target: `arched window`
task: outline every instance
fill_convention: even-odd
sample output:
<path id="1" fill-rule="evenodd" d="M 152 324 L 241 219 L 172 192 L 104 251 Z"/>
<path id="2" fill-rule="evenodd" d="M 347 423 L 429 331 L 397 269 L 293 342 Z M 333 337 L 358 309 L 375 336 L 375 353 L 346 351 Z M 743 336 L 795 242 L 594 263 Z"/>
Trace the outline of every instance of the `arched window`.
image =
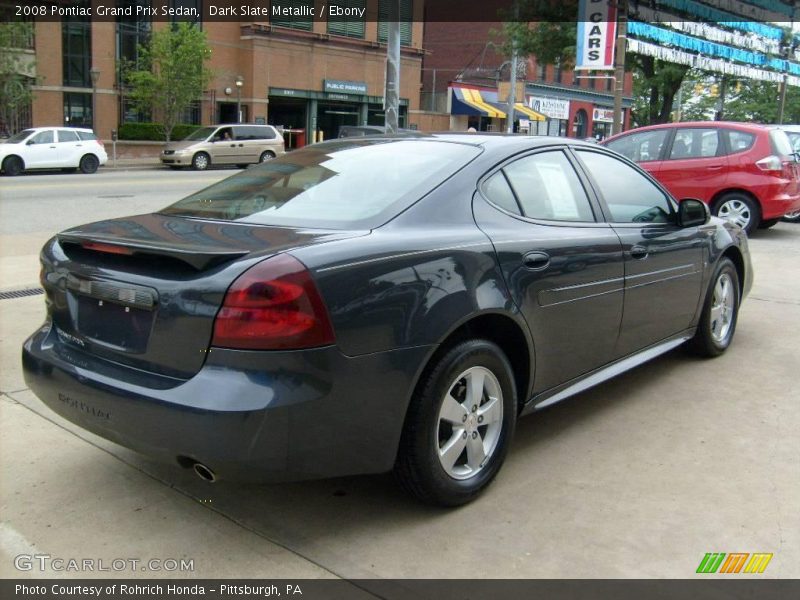
<path id="1" fill-rule="evenodd" d="M 581 109 L 576 112 L 573 123 L 573 134 L 576 139 L 584 139 L 587 135 L 587 129 L 588 117 L 586 111 Z"/>

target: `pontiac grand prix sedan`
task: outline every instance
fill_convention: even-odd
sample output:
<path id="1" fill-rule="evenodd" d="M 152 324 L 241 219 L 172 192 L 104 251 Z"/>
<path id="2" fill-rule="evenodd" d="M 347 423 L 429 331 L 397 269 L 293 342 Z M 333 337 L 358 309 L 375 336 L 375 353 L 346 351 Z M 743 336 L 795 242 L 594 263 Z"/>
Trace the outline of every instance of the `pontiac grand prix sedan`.
<path id="1" fill-rule="evenodd" d="M 597 145 L 557 138 L 451 134 L 422 137 L 365 137 L 317 144 L 252 168 L 187 197 L 157 213 L 97 222 L 59 233 L 43 248 L 41 278 L 46 294 L 48 320 L 24 343 L 23 360 L 27 383 L 51 409 L 88 430 L 146 454 L 195 470 L 200 477 L 276 481 L 395 471 L 404 486 L 423 501 L 452 506 L 472 500 L 497 475 L 509 447 L 517 417 L 541 409 L 683 344 L 708 357 L 724 352 L 733 339 L 739 305 L 752 283 L 747 240 L 740 227 L 709 216 L 707 206 L 693 198 L 678 202 L 634 163 Z"/>

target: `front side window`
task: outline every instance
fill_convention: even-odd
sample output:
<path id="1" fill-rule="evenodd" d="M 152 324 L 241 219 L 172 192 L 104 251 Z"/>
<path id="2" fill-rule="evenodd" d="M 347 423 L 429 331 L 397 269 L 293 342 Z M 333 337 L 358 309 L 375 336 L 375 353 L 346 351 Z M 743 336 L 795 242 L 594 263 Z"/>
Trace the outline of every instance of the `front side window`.
<path id="1" fill-rule="evenodd" d="M 597 186 L 609 210 L 613 223 L 666 223 L 674 221 L 672 205 L 665 194 L 645 176 L 624 162 L 610 156 L 596 152 L 579 150 L 578 155 Z"/>
<path id="2" fill-rule="evenodd" d="M 513 162 L 503 168 L 505 174 L 525 216 L 535 219 L 562 221 L 595 221 L 588 197 L 577 175 L 567 157 L 560 151 L 548 151 L 528 156 Z"/>
<path id="3" fill-rule="evenodd" d="M 607 145 L 607 147 L 621 154 L 627 158 L 635 162 L 644 162 L 656 160 L 660 158 L 662 149 L 668 133 L 666 128 L 657 130 L 635 133 L 610 141 Z"/>
<path id="4" fill-rule="evenodd" d="M 54 142 L 54 131 L 50 130 L 40 132 L 34 136 L 31 140 L 33 144 L 48 144 Z"/>
<path id="5" fill-rule="evenodd" d="M 231 177 L 189 196 L 164 210 L 163 214 L 270 225 L 340 229 L 371 228 L 382 224 L 418 200 L 477 156 L 482 150 L 466 144 L 404 139 L 399 140 L 351 139 L 315 145 L 285 155 Z"/>
<path id="6" fill-rule="evenodd" d="M 679 129 L 675 135 L 669 157 L 671 159 L 706 158 L 716 157 L 720 148 L 718 130 L 709 128 L 693 128 L 689 129 Z"/>

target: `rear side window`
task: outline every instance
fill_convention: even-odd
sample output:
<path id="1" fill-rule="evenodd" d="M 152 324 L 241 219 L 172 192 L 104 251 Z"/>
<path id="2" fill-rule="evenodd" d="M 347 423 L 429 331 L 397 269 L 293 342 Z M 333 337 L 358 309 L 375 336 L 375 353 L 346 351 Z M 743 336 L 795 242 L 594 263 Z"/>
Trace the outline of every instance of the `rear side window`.
<path id="1" fill-rule="evenodd" d="M 420 140 L 361 139 L 333 141 L 304 148 L 245 171 L 189 196 L 161 211 L 165 214 L 269 225 L 342 229 L 375 227 L 385 222 L 415 202 L 480 154 L 481 149 L 466 144 Z"/>
<path id="2" fill-rule="evenodd" d="M 79 131 L 77 133 L 79 137 L 82 141 L 88 141 L 97 140 L 97 136 L 92 132 Z"/>
<path id="3" fill-rule="evenodd" d="M 625 156 L 629 159 L 635 162 L 643 162 L 657 160 L 660 158 L 662 149 L 668 133 L 669 129 L 659 129 L 657 130 L 649 131 L 631 134 L 612 141 L 607 144 L 607 147 Z"/>
<path id="4" fill-rule="evenodd" d="M 736 153 L 748 150 L 753 146 L 755 139 L 755 135 L 751 133 L 734 130 L 725 130 L 728 137 L 728 144 L 731 153 Z"/>
<path id="5" fill-rule="evenodd" d="M 786 134 L 795 152 L 800 152 L 800 132 L 791 132 L 787 131 Z"/>
<path id="6" fill-rule="evenodd" d="M 719 138 L 719 133 L 717 129 L 709 128 L 684 128 L 677 131 L 671 147 L 669 158 L 674 159 L 707 158 L 717 156 L 720 149 Z"/>
<path id="7" fill-rule="evenodd" d="M 258 140 L 273 139 L 276 137 L 275 133 L 271 128 L 262 126 L 235 126 L 234 131 L 235 139 L 240 140 Z"/>
<path id="8" fill-rule="evenodd" d="M 63 130 L 58 130 L 58 138 L 59 142 L 75 142 L 79 140 L 77 133 L 74 131 L 62 129 Z"/>
<path id="9" fill-rule="evenodd" d="M 488 179 L 483 185 L 483 193 L 492 203 L 506 210 L 515 214 L 521 214 L 514 195 L 503 172 L 497 172 Z"/>
<path id="10" fill-rule="evenodd" d="M 575 171 L 562 151 L 550 151 L 535 154 L 515 161 L 502 169 L 505 173 L 525 216 L 536 219 L 563 221 L 594 221 L 594 216 L 586 193 Z"/>
<path id="11" fill-rule="evenodd" d="M 595 182 L 611 214 L 611 221 L 618 223 L 667 223 L 673 220 L 671 203 L 663 192 L 646 177 L 627 164 L 613 157 L 595 152 L 578 151 L 580 158 Z"/>

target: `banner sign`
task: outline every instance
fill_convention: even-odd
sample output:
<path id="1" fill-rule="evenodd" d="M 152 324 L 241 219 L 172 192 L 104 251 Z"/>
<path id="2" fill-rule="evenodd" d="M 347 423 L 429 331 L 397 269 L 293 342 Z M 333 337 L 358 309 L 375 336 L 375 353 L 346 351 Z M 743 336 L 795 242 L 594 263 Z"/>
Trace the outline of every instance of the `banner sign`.
<path id="1" fill-rule="evenodd" d="M 570 105 L 570 101 L 553 98 L 530 96 L 528 104 L 531 109 L 552 119 L 569 120 Z"/>
<path id="2" fill-rule="evenodd" d="M 577 45 L 575 70 L 614 70 L 614 53 L 616 40 L 617 16 L 617 10 L 614 0 L 579 0 L 577 28 Z"/>
<path id="3" fill-rule="evenodd" d="M 593 121 L 598 122 L 613 123 L 614 112 L 612 109 L 600 108 L 593 108 Z"/>

